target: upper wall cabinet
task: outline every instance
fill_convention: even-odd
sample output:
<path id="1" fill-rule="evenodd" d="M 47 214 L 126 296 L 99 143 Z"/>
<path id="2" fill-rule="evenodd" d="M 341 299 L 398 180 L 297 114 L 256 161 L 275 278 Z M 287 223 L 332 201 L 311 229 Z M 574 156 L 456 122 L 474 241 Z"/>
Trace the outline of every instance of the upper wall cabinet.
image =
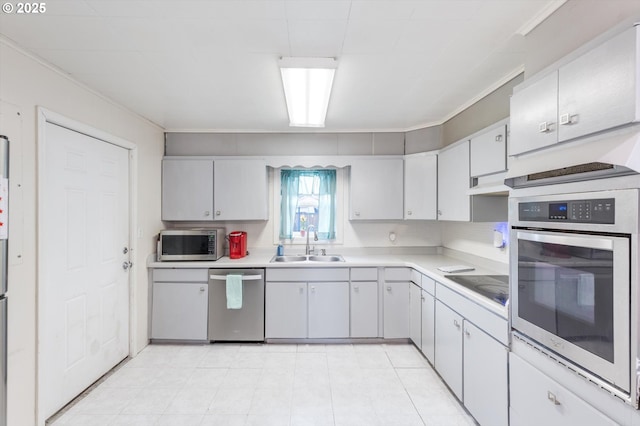
<path id="1" fill-rule="evenodd" d="M 438 220 L 463 221 L 470 221 L 471 217 L 470 197 L 467 193 L 470 186 L 470 175 L 469 140 L 464 140 L 442 150 L 438 155 Z"/>
<path id="2" fill-rule="evenodd" d="M 162 220 L 171 221 L 213 221 L 213 172 L 214 162 L 209 159 L 196 160 L 176 159 L 164 159 L 162 163 Z"/>
<path id="3" fill-rule="evenodd" d="M 404 163 L 404 218 L 408 220 L 435 220 L 437 217 L 437 155 L 434 153 L 417 154 L 405 156 Z"/>
<path id="4" fill-rule="evenodd" d="M 403 160 L 401 156 L 393 158 L 377 158 L 354 160 L 351 165 L 350 180 L 350 207 L 349 220 L 403 220 Z"/>
<path id="5" fill-rule="evenodd" d="M 505 122 L 501 122 L 500 124 L 494 125 L 471 137 L 470 142 L 470 177 L 477 177 L 507 171 L 507 165 L 506 157 L 507 153 L 507 126 Z"/>
<path id="6" fill-rule="evenodd" d="M 162 164 L 162 220 L 171 221 L 205 221 L 264 220 L 268 219 L 268 182 L 266 164 L 263 160 L 246 159 L 219 159 L 165 158 Z"/>
<path id="7" fill-rule="evenodd" d="M 214 220 L 232 221 L 237 220 L 268 220 L 268 176 L 265 161 L 254 159 L 234 159 L 232 160 L 214 160 Z"/>
<path id="8" fill-rule="evenodd" d="M 511 154 L 515 155 L 544 147 L 558 142 L 562 142 L 634 122 L 640 121 L 640 97 L 638 93 L 640 70 L 639 27 L 633 27 L 615 36 L 555 70 L 549 74 L 535 80 L 531 85 L 525 82 L 522 89 L 516 89 L 511 100 Z"/>

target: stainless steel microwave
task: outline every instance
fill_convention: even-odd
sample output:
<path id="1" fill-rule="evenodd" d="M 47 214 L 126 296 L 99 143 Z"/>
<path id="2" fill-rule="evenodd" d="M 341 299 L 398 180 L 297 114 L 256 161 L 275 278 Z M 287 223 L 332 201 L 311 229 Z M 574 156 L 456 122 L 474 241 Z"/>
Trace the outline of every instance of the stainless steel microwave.
<path id="1" fill-rule="evenodd" d="M 220 258 L 224 255 L 224 246 L 225 232 L 224 228 L 209 228 L 211 229 L 171 230 L 164 230 L 160 232 L 158 243 L 158 261 L 214 261 Z"/>

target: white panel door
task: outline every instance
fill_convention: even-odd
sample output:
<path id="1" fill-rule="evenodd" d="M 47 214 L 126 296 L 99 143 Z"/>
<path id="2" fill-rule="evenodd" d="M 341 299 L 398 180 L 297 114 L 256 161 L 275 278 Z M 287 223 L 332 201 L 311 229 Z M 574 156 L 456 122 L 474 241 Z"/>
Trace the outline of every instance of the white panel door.
<path id="1" fill-rule="evenodd" d="M 39 278 L 38 294 L 39 306 L 38 354 L 39 360 L 39 417 L 43 419 L 52 415 L 127 356 L 129 352 L 129 273 L 123 264 L 129 261 L 129 155 L 128 150 L 47 122 L 41 170 L 40 207 L 41 212 Z"/>
<path id="2" fill-rule="evenodd" d="M 419 155 L 406 157 L 404 161 L 404 203 L 405 207 L 404 216 L 405 220 L 435 220 L 437 217 L 437 155 Z"/>
<path id="3" fill-rule="evenodd" d="M 349 282 L 312 282 L 308 284 L 308 338 L 345 338 L 349 337 Z"/>
<path id="4" fill-rule="evenodd" d="M 268 178 L 265 160 L 214 160 L 214 203 L 215 213 L 214 220 L 265 220 L 269 219 L 268 206 Z"/>
<path id="5" fill-rule="evenodd" d="M 469 221 L 471 216 L 470 197 L 467 193 L 470 187 L 470 172 L 469 141 L 466 140 L 440 152 L 438 156 L 438 220 L 465 221 Z"/>

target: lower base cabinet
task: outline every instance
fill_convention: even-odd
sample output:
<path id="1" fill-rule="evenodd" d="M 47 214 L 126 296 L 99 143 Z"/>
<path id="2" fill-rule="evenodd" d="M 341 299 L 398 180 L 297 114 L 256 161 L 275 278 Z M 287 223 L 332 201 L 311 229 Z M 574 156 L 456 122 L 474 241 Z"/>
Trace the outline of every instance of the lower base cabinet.
<path id="1" fill-rule="evenodd" d="M 410 302 L 409 297 L 409 290 L 410 282 L 385 282 L 384 286 L 383 313 L 383 337 L 386 339 L 408 338 L 410 333 L 409 326 L 409 311 L 408 307 Z"/>
<path id="2" fill-rule="evenodd" d="M 509 402 L 508 391 L 508 353 L 506 347 L 494 339 L 440 301 L 435 301 L 435 368 L 452 391 L 460 400 L 480 425 L 508 426 L 508 406 Z"/>
<path id="3" fill-rule="evenodd" d="M 510 426 L 566 425 L 583 425 L 593 426 L 617 424 L 583 400 L 513 353 L 509 354 L 510 400 Z"/>
<path id="4" fill-rule="evenodd" d="M 308 338 L 344 338 L 349 337 L 349 282 L 267 282 L 265 296 L 265 338 L 274 338 L 301 339 Z"/>
<path id="5" fill-rule="evenodd" d="M 350 282 L 350 289 L 351 293 L 350 298 L 351 307 L 350 312 L 350 337 L 355 338 L 374 338 L 378 337 L 378 281 L 363 281 L 361 282 Z"/>
<path id="6" fill-rule="evenodd" d="M 269 282 L 266 284 L 265 299 L 265 338 L 307 338 L 307 318 L 308 314 L 307 303 L 307 282 Z"/>
<path id="7" fill-rule="evenodd" d="M 411 282 L 410 287 L 410 304 L 409 308 L 410 326 L 410 339 L 418 348 L 422 347 L 422 289 L 417 283 Z"/>
<path id="8" fill-rule="evenodd" d="M 508 355 L 507 348 L 492 338 L 484 332 L 469 322 L 465 320 L 463 325 L 464 331 L 464 341 L 463 376 L 464 380 L 463 393 L 464 405 L 480 425 L 508 425 L 508 401 Z"/>
<path id="9" fill-rule="evenodd" d="M 184 340 L 207 340 L 208 296 L 208 283 L 170 282 L 153 282 L 152 293 L 151 339 Z"/>
<path id="10" fill-rule="evenodd" d="M 462 327 L 463 318 L 451 309 L 439 301 L 435 301 L 435 308 L 436 323 L 435 330 L 435 368 L 454 394 L 461 400 L 463 399 L 462 387 L 463 373 L 463 350 Z"/>
<path id="11" fill-rule="evenodd" d="M 435 358 L 435 297 L 422 289 L 421 298 L 422 305 L 421 318 L 421 351 L 430 363 L 433 365 Z"/>

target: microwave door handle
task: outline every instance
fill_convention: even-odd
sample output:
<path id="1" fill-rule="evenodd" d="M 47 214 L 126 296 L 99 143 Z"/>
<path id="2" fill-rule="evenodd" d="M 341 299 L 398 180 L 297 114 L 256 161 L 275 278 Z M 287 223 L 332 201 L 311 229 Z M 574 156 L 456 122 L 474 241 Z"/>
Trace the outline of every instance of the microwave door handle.
<path id="1" fill-rule="evenodd" d="M 581 236 L 559 235 L 554 235 L 547 233 L 517 231 L 517 239 L 543 243 L 565 245 L 613 251 L 614 247 L 614 240 L 618 237 L 613 237 L 605 238 L 593 236 Z"/>
<path id="2" fill-rule="evenodd" d="M 262 275 L 243 275 L 242 278 L 243 281 L 249 281 L 260 280 L 262 279 Z M 226 275 L 210 275 L 210 279 L 213 280 L 226 280 Z"/>

